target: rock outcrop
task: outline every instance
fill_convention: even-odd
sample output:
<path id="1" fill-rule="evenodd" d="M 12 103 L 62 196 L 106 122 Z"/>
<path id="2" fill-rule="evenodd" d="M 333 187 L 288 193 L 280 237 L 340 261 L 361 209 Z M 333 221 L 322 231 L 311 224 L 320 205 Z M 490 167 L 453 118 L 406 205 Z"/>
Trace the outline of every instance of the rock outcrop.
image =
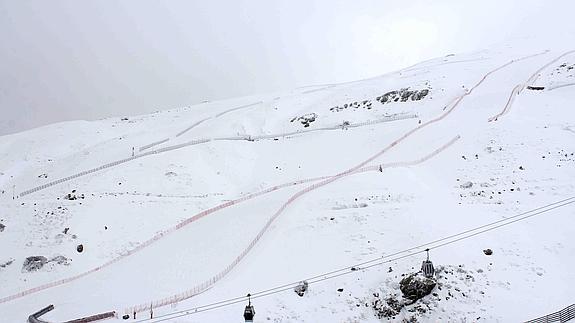
<path id="1" fill-rule="evenodd" d="M 434 278 L 426 278 L 421 272 L 411 274 L 404 278 L 400 282 L 400 289 L 404 297 L 412 301 L 418 300 L 430 294 L 435 287 L 437 283 Z"/>

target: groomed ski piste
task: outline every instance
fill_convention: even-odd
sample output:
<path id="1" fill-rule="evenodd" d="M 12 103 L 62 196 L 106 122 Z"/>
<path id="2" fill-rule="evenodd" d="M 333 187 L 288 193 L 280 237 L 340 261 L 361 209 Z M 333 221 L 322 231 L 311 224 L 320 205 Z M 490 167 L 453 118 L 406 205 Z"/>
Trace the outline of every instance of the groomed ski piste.
<path id="1" fill-rule="evenodd" d="M 0 322 L 25 322 L 29 315 L 52 303 L 56 308 L 41 318 L 49 322 L 59 322 L 115 310 L 119 322 L 126 313 L 133 322 L 241 322 L 247 294 L 252 292 L 257 322 L 373 322 L 388 321 L 495 322 L 522 321 L 551 313 L 574 303 L 575 186 L 575 57 L 572 48 L 529 49 L 507 46 L 468 54 L 447 55 L 386 75 L 356 82 L 310 86 L 289 91 L 207 103 L 140 116 L 59 123 L 0 138 L 0 305 Z M 378 305 L 391 296 L 400 297 L 399 282 L 403 276 L 418 270 L 429 247 L 440 285 L 427 296 L 390 317 L 381 316 Z M 47 262 L 39 268 L 23 268 L 26 257 L 45 256 Z M 301 298 L 292 290 L 296 283 L 309 280 L 309 288 Z"/>

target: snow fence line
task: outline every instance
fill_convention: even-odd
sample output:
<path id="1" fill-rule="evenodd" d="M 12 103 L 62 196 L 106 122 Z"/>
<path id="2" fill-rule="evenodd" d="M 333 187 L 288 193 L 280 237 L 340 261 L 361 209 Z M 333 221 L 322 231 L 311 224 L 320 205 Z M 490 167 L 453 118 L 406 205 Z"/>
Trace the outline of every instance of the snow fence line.
<path id="1" fill-rule="evenodd" d="M 276 218 L 292 203 L 298 198 L 303 195 L 322 186 L 321 184 L 314 184 L 290 197 L 270 219 L 266 222 L 264 226 L 250 243 L 231 263 L 218 273 L 212 277 L 198 285 L 181 293 L 176 294 L 156 301 L 143 303 L 138 305 L 126 308 L 123 312 L 128 313 L 148 311 L 152 308 L 157 308 L 176 303 L 200 294 L 213 286 L 213 285 L 224 277 L 239 264 L 244 257 L 249 253 L 267 231 Z M 372 171 L 379 171 L 387 168 L 411 166 L 422 163 L 434 157 L 446 149 L 460 139 L 459 134 L 451 140 L 424 157 L 412 161 L 404 162 L 400 162 L 363 167 L 349 173 L 344 173 L 331 177 L 325 178 L 331 182 L 335 180 L 347 176 Z"/>
<path id="2" fill-rule="evenodd" d="M 49 182 L 44 184 L 21 192 L 17 196 L 22 197 L 47 188 L 84 176 L 112 167 L 140 158 L 154 154 L 162 153 L 178 149 L 189 146 L 196 145 L 212 141 L 220 141 L 241 140 L 252 141 L 291 136 L 315 131 L 334 130 L 345 128 L 352 128 L 381 123 L 419 117 L 415 114 L 398 114 L 385 117 L 380 119 L 372 120 L 355 124 L 343 125 L 339 125 L 314 129 L 308 129 L 299 131 L 284 133 L 266 135 L 252 136 L 245 136 L 198 139 L 175 145 L 168 146 L 119 160 L 102 165 L 98 167 L 77 173 L 73 175 Z M 168 141 L 168 138 L 162 141 Z"/>
<path id="3" fill-rule="evenodd" d="M 193 217 L 186 220 L 175 228 L 172 228 L 161 232 L 142 244 L 122 255 L 86 272 L 77 275 L 29 289 L 0 299 L 0 303 L 2 303 L 22 297 L 30 294 L 75 280 L 108 266 L 140 250 L 158 240 L 166 233 L 172 232 L 195 220 L 200 218 L 216 210 L 216 208 L 222 208 L 232 205 L 228 202 L 217 207 L 203 211 Z M 421 124 L 409 131 L 382 150 L 353 168 L 340 174 L 345 174 L 355 169 L 359 169 L 382 155 L 387 151 L 417 131 L 430 124 L 435 123 L 443 119 L 453 111 L 465 97 L 469 95 L 488 78 L 492 74 L 515 62 L 523 60 L 532 56 L 526 56 L 517 60 L 512 60 L 488 72 L 469 90 L 457 97 L 446 106 L 447 111 L 435 118 L 427 121 Z M 327 177 L 322 185 L 328 184 L 331 177 Z M 265 194 L 265 192 L 261 192 L 258 194 Z"/>
<path id="4" fill-rule="evenodd" d="M 357 172 L 363 169 L 370 170 L 382 170 L 384 165 L 369 166 L 365 167 L 368 164 L 379 157 L 416 132 L 430 125 L 441 121 L 457 108 L 464 98 L 472 94 L 474 90 L 480 86 L 491 75 L 512 64 L 541 54 L 542 53 L 522 57 L 516 60 L 512 60 L 495 68 L 488 72 L 472 87 L 469 90 L 457 97 L 444 108 L 447 110 L 438 116 L 423 123 L 410 130 L 377 153 L 355 166 L 334 176 L 329 177 L 302 190 L 291 196 L 273 215 L 264 226 L 256 237 L 240 255 L 229 265 L 222 271 L 207 281 L 185 292 L 162 299 L 155 302 L 142 304 L 131 307 L 125 309 L 126 312 L 139 311 L 145 311 L 151 308 L 163 306 L 170 304 L 175 303 L 198 294 L 210 287 L 238 264 L 241 260 L 253 247 L 272 223 L 290 204 L 301 196 L 320 187 L 327 185 L 338 179 Z M 452 144 L 461 137 L 457 136 L 445 145 L 441 147 L 427 157 L 431 158 Z M 409 165 L 413 165 L 413 161 L 405 164 Z M 429 159 L 424 157 L 423 161 Z M 399 165 L 396 163 L 390 165 Z"/>
<path id="5" fill-rule="evenodd" d="M 562 322 L 560 323 L 571 321 L 569 320 L 575 319 L 575 304 L 573 304 L 559 311 L 531 320 L 524 322 L 527 323 L 541 323 Z"/>
<path id="6" fill-rule="evenodd" d="M 233 205 L 229 202 L 214 208 L 206 210 L 186 220 L 174 228 L 163 231 L 153 237 L 142 244 L 124 254 L 88 271 L 57 281 L 35 287 L 0 299 L 0 303 L 2 303 L 26 296 L 35 292 L 67 283 L 80 278 L 97 271 L 114 263 L 140 250 L 158 240 L 166 233 L 172 232 L 218 209 Z M 446 111 L 437 117 L 421 124 L 409 131 L 382 150 L 353 168 L 342 173 L 339 175 L 347 173 L 354 169 L 359 169 L 382 155 L 387 151 L 411 135 L 424 127 L 437 122 L 443 119 L 453 111 L 465 97 L 469 95 L 488 78 L 492 74 L 516 62 L 529 58 L 531 56 L 527 56 L 516 60 L 512 60 L 486 73 L 472 88 L 448 103 L 444 109 Z M 331 177 L 328 177 L 324 180 L 329 181 Z M 331 182 L 322 182 L 324 185 Z M 148 152 L 147 154 L 154 152 Z M 264 192 L 259 193 L 264 194 Z"/>
<path id="7" fill-rule="evenodd" d="M 566 83 L 550 86 L 545 89 L 548 91 L 549 91 L 565 87 L 574 86 L 575 86 L 575 82 L 573 83 Z"/>
<path id="8" fill-rule="evenodd" d="M 97 267 L 83 273 L 57 281 L 35 287 L 0 299 L 0 303 L 2 303 L 22 297 L 36 292 L 42 290 L 61 285 L 80 278 L 97 271 L 114 263 L 140 250 L 158 240 L 166 234 L 174 231 L 218 209 L 232 205 L 233 203 L 227 202 L 217 207 L 203 211 L 173 228 L 161 232 L 142 244 L 124 254 L 117 257 Z M 526 56 L 517 60 L 512 60 L 488 72 L 469 90 L 457 97 L 446 106 L 447 111 L 435 118 L 427 121 L 421 124 L 409 131 L 382 150 L 353 168 L 338 175 L 345 174 L 355 169 L 359 169 L 379 157 L 387 151 L 411 135 L 424 127 L 437 122 L 443 119 L 453 111 L 465 97 L 469 95 L 488 78 L 492 74 L 515 62 L 523 60 L 534 55 Z M 322 185 L 330 183 L 331 177 L 327 177 Z M 149 152 L 145 154 L 154 153 L 155 152 Z M 302 192 L 300 190 L 296 195 Z M 266 192 L 260 192 L 261 195 Z"/>
<path id="9" fill-rule="evenodd" d="M 179 137 L 202 123 L 210 119 L 216 118 L 227 113 L 242 109 L 253 106 L 264 102 L 262 101 L 257 102 L 233 108 L 222 112 L 212 117 L 207 117 L 201 120 L 194 123 L 176 134 L 175 137 Z M 170 138 L 166 138 L 161 140 L 145 145 L 139 148 L 140 152 L 144 151 L 155 146 L 160 145 L 170 140 Z"/>
<path id="10" fill-rule="evenodd" d="M 499 118 L 509 112 L 514 102 L 516 96 L 522 93 L 528 86 L 532 86 L 535 82 L 540 76 L 542 71 L 562 58 L 568 55 L 575 53 L 575 50 L 570 50 L 560 55 L 554 59 L 547 63 L 541 67 L 535 72 L 523 83 L 518 84 L 512 91 L 507 102 L 501 112 L 493 116 L 488 119 L 489 122 L 498 121 Z M 549 52 L 549 49 L 541 53 L 532 55 L 532 57 L 541 55 L 545 54 Z"/>
<path id="11" fill-rule="evenodd" d="M 170 140 L 169 138 L 165 138 L 165 139 L 154 142 L 143 146 L 139 148 L 140 153 L 141 152 L 150 148 L 164 143 Z"/>
<path id="12" fill-rule="evenodd" d="M 217 118 L 227 113 L 257 105 L 263 103 L 263 101 L 260 101 L 256 102 L 229 109 L 219 113 L 212 117 L 208 117 L 201 120 L 193 124 L 181 131 L 176 134 L 175 137 L 178 137 L 182 135 L 204 122 L 210 119 Z"/>
<path id="13" fill-rule="evenodd" d="M 307 90 L 301 91 L 301 94 L 308 94 L 310 93 L 317 92 L 332 88 L 336 86 L 337 85 L 331 84 L 333 85 L 328 85 L 320 88 Z"/>
<path id="14" fill-rule="evenodd" d="M 156 234 L 151 238 L 134 248 L 101 265 L 79 274 L 56 281 L 48 283 L 10 295 L 0 299 L 0 304 L 26 296 L 44 290 L 65 284 L 76 280 L 98 271 L 111 265 L 141 250 L 159 240 L 163 237 L 184 227 L 185 226 L 219 210 L 254 198 L 286 187 L 293 186 L 329 178 L 329 176 L 322 176 L 324 177 L 311 178 L 293 181 L 268 188 L 258 192 L 252 193 L 231 201 L 226 202 L 206 210 L 202 211 L 178 224 Z"/>

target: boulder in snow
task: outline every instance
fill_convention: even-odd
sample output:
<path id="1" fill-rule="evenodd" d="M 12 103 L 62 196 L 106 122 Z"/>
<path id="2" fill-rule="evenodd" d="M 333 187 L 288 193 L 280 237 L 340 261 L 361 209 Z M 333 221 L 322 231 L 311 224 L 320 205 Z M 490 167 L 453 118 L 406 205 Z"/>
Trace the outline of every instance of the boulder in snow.
<path id="1" fill-rule="evenodd" d="M 295 287 L 294 290 L 300 297 L 304 297 L 303 296 L 308 289 L 308 283 L 307 281 L 303 281 Z"/>
<path id="2" fill-rule="evenodd" d="M 26 258 L 23 264 L 22 268 L 22 272 L 31 272 L 36 271 L 42 268 L 48 261 L 47 257 L 41 256 L 31 256 Z"/>
<path id="3" fill-rule="evenodd" d="M 425 296 L 430 294 L 435 287 L 437 283 L 434 278 L 427 278 L 420 272 L 411 274 L 404 278 L 400 282 L 400 289 L 404 297 L 410 300 L 415 301 L 424 297 Z"/>

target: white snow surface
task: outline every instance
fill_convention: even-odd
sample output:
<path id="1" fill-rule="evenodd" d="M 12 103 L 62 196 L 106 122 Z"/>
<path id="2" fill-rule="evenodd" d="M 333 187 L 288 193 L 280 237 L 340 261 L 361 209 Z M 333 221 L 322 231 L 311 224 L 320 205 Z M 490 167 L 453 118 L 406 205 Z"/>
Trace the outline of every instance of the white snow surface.
<path id="1" fill-rule="evenodd" d="M 239 256 L 290 197 L 320 180 L 284 187 L 220 209 L 177 229 L 170 229 L 203 211 L 280 184 L 340 174 L 389 147 L 366 166 L 382 165 L 382 171 L 352 173 L 302 195 L 284 208 L 240 262 L 203 293 L 153 310 L 156 317 L 280 286 L 419 245 L 575 195 L 575 86 L 561 86 L 575 81 L 575 53 L 569 53 L 540 72 L 533 84 L 553 89 L 520 91 L 506 113 L 490 123 L 489 119 L 503 111 L 514 87 L 525 82 L 540 68 L 568 50 L 527 49 L 509 46 L 467 54 L 445 56 L 376 78 L 342 84 L 312 86 L 279 93 L 212 102 L 139 116 L 59 123 L 0 138 L 0 223 L 4 225 L 0 240 L 0 322 L 24 322 L 30 314 L 52 303 L 56 309 L 41 317 L 48 321 L 63 321 L 112 310 L 120 317 L 132 306 L 151 303 L 189 290 L 221 272 Z M 310 285 L 303 298 L 290 290 L 255 299 L 256 322 L 360 322 L 401 321 L 414 318 L 422 322 L 510 322 L 535 318 L 575 303 L 575 218 L 574 204 L 430 251 L 434 265 L 445 268 L 438 276 L 444 287 L 393 317 L 379 319 L 371 305 L 376 298 L 399 293 L 398 284 L 404 274 L 417 271 L 425 254 L 405 258 Z M 244 302 L 175 318 L 167 315 L 168 322 L 243 322 Z M 422 100 L 381 104 L 376 98 L 392 90 L 430 90 Z M 33 273 L 21 270 L 28 256 L 68 257 L 68 265 L 51 262 Z M 134 159 L 26 194 L 30 189 L 131 156 L 134 148 Z M 29 290 L 81 274 L 88 274 L 34 293 Z M 329 108 L 371 99 L 371 108 L 360 104 L 336 112 Z M 404 164 L 421 159 L 441 147 L 440 152 L 419 163 Z M 306 128 L 298 117 L 316 117 Z M 426 309 L 425 313 L 408 311 L 416 305 Z M 74 190 L 79 200 L 63 199 Z M 149 318 L 149 312 L 142 311 L 137 319 Z M 84 252 L 77 253 L 76 245 L 83 244 Z M 482 252 L 487 248 L 494 250 L 490 257 Z"/>

